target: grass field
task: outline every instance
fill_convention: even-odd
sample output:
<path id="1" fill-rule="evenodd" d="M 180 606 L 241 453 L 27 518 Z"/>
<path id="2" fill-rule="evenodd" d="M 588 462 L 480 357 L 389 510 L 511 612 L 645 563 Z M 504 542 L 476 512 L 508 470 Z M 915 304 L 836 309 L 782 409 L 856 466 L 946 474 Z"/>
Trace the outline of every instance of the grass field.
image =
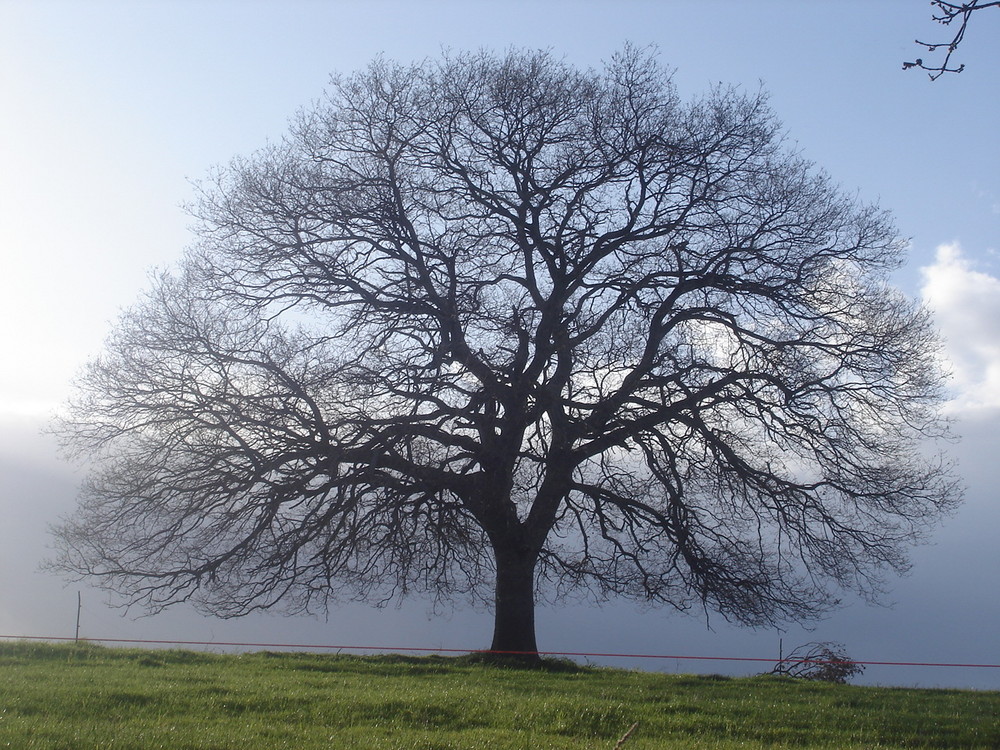
<path id="1" fill-rule="evenodd" d="M 192 652 L 107 649 L 91 645 L 0 643 L 0 747 L 78 750 L 89 748 L 197 748 L 201 750 L 252 750 L 256 748 L 418 750 L 486 748 L 490 750 L 591 749 L 613 750 L 630 725 L 639 724 L 620 750 L 723 748 L 1000 748 L 1000 692 L 856 687 L 769 677 L 739 678 L 666 675 L 550 664 L 548 670 L 489 666 L 470 658 L 312 655 L 299 653 L 224 655 Z"/>

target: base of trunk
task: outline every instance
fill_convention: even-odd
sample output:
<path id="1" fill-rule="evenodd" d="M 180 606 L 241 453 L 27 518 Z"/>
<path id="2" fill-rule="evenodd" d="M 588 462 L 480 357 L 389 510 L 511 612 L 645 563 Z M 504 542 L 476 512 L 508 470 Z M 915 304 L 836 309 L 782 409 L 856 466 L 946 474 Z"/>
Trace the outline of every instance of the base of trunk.
<path id="1" fill-rule="evenodd" d="M 493 639 L 490 650 L 492 655 L 509 660 L 536 662 L 540 660 L 536 643 L 534 613 L 534 564 L 506 559 L 498 555 L 495 606 L 495 622 Z"/>

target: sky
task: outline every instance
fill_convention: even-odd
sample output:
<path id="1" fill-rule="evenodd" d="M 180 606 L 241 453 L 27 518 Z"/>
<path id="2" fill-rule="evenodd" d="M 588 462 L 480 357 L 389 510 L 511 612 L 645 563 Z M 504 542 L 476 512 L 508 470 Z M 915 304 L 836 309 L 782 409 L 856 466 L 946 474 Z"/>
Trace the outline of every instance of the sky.
<path id="1" fill-rule="evenodd" d="M 613 601 L 599 607 L 580 601 L 545 607 L 538 612 L 539 648 L 553 651 L 769 658 L 807 641 L 838 641 L 859 661 L 1000 664 L 1000 501 L 1000 154 L 1000 10 L 979 13 L 955 58 L 967 70 L 932 82 L 921 71 L 902 71 L 902 62 L 921 55 L 913 39 L 947 39 L 925 0 L 588 1 L 354 2 L 220 0 L 114 1 L 0 0 L 0 635 L 73 636 L 80 592 L 81 635 L 90 637 L 475 649 L 489 644 L 490 613 L 462 606 L 439 612 L 422 600 L 381 609 L 355 604 L 336 608 L 325 618 L 261 616 L 222 621 L 180 608 L 149 618 L 111 608 L 100 591 L 44 573 L 49 525 L 72 511 L 81 469 L 62 460 L 43 428 L 69 395 L 74 374 L 99 351 L 116 315 L 138 297 L 152 269 L 172 266 L 192 239 L 183 206 L 211 167 L 280 139 L 295 112 L 320 96 L 331 73 L 357 70 L 378 55 L 406 62 L 463 49 L 546 48 L 580 67 L 598 66 L 625 43 L 656 47 L 684 97 L 695 97 L 719 82 L 767 92 L 791 145 L 829 173 L 846 190 L 890 210 L 910 243 L 909 260 L 893 281 L 932 310 L 944 343 L 941 352 L 950 371 L 948 411 L 960 440 L 946 447 L 966 487 L 966 503 L 913 553 L 910 574 L 892 579 L 882 607 L 854 601 L 810 629 L 751 631 L 731 627 L 719 618 L 690 617 Z M 1000 668 L 869 666 L 861 682 L 1000 689 Z M 590 657 L 591 662 L 645 669 L 742 674 L 769 669 L 768 663 Z"/>

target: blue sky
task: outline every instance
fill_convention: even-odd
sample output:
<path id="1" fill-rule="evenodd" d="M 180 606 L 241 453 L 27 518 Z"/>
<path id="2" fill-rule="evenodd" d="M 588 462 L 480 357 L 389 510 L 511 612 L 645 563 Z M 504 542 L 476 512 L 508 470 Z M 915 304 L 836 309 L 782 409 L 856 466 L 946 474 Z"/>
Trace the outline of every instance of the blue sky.
<path id="1" fill-rule="evenodd" d="M 39 428 L 66 397 L 73 374 L 96 351 L 118 311 L 136 298 L 151 268 L 174 263 L 190 239 L 182 206 L 210 166 L 280 138 L 295 110 L 319 96 L 331 72 L 356 70 L 378 54 L 405 61 L 438 55 L 442 48 L 546 47 L 579 66 L 597 66 L 625 43 L 656 46 L 686 98 L 720 82 L 768 92 L 792 144 L 847 189 L 892 211 L 902 234 L 911 238 L 910 262 L 896 275 L 898 285 L 934 308 L 953 375 L 949 411 L 963 440 L 950 448 L 969 489 L 967 504 L 915 553 L 913 573 L 892 583 L 888 609 L 852 603 L 811 632 L 743 632 L 717 622 L 611 603 L 598 610 L 583 603 L 544 609 L 539 616 L 539 646 L 551 650 L 772 656 L 781 636 L 787 646 L 814 639 L 843 641 L 859 660 L 1000 663 L 1000 556 L 994 538 L 999 523 L 1000 441 L 1000 196 L 1000 10 L 982 12 L 956 57 L 968 70 L 931 83 L 923 72 L 901 71 L 901 62 L 920 55 L 913 38 L 946 38 L 924 0 L 830 0 L 547 2 L 349 2 L 290 1 L 58 2 L 51 0 L 0 0 L 0 518 L 0 634 L 71 634 L 78 590 L 36 570 L 45 553 L 46 525 L 72 508 L 76 469 L 61 462 Z M 328 620 L 266 618 L 214 621 L 182 610 L 149 619 L 124 618 L 84 586 L 84 632 L 93 636 L 481 647 L 489 638 L 489 614 L 461 609 L 438 617 L 422 602 L 377 611 L 355 604 L 336 611 Z M 942 684 L 1000 688 L 1000 671 L 872 667 L 868 680 L 896 684 Z M 726 663 L 670 663 L 666 669 L 727 671 Z"/>

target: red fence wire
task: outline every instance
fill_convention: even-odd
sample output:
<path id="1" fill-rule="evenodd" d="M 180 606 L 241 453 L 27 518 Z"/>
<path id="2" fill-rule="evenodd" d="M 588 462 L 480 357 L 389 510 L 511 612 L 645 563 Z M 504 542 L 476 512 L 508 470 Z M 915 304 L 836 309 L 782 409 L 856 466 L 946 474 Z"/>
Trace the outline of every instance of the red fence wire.
<path id="1" fill-rule="evenodd" d="M 105 638 L 80 638 L 79 640 L 95 643 L 221 647 L 265 648 L 338 651 L 359 651 L 389 653 L 449 653 L 511 655 L 535 655 L 536 652 L 498 651 L 483 649 L 432 648 L 426 647 L 337 645 L 325 644 L 303 644 L 176 640 Z M 841 663 L 818 660 L 791 658 L 780 660 L 773 658 L 690 655 L 554 651 L 537 651 L 538 655 L 554 657 L 578 657 L 710 661 L 776 663 L 780 661 L 794 663 Z M 944 667 L 959 668 L 989 668 L 1000 669 L 1000 664 L 928 662 L 863 661 L 851 659 L 851 663 L 868 666 Z M 53 636 L 0 635 L 0 640 L 35 640 L 72 642 L 77 639 Z"/>

